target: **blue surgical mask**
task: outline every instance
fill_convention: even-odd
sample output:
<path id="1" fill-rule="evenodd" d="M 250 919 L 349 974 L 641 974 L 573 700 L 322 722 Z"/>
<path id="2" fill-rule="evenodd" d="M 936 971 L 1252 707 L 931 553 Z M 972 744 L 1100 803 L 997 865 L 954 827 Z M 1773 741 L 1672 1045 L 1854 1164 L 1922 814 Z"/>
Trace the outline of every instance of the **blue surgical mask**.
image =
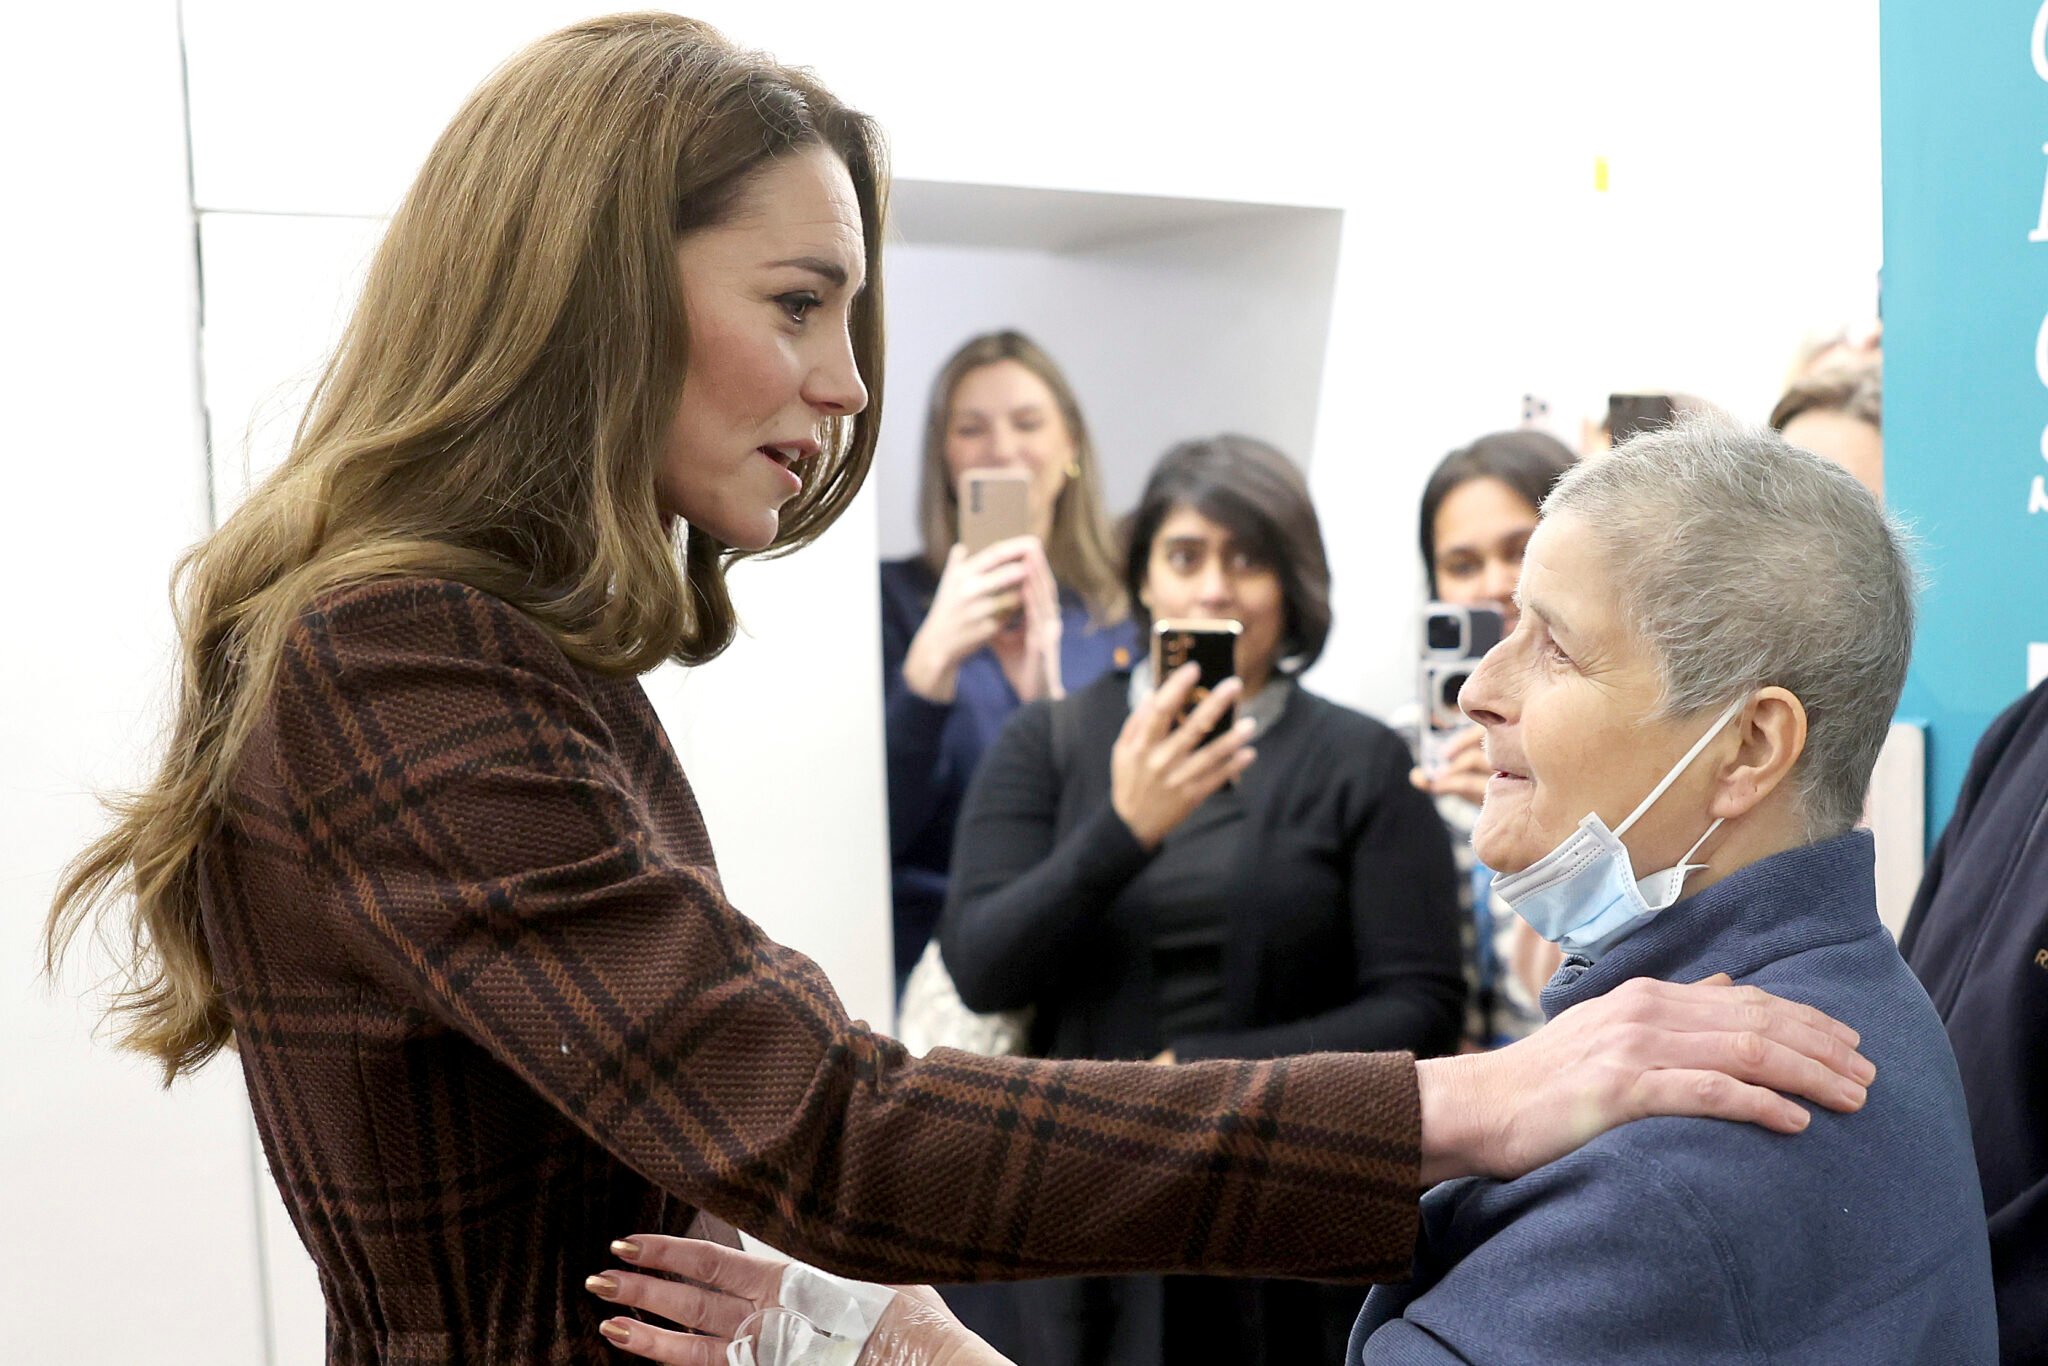
<path id="1" fill-rule="evenodd" d="M 1593 959 L 1677 900 L 1689 873 L 1706 866 L 1689 862 L 1723 822 L 1717 818 L 1677 865 L 1638 880 L 1623 838 L 1739 711 L 1747 698 L 1732 703 L 1620 826 L 1610 831 L 1597 813 L 1589 813 L 1560 845 L 1523 871 L 1495 876 L 1492 889 L 1540 935 L 1569 953 Z"/>

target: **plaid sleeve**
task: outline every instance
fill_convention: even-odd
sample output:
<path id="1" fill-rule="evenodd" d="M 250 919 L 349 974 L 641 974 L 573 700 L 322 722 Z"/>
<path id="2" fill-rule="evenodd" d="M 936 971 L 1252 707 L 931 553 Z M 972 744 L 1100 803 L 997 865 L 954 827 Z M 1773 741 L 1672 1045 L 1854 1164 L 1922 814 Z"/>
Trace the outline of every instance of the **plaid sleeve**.
<path id="1" fill-rule="evenodd" d="M 1415 1233 L 1419 1124 L 1413 1067 L 1406 1055 L 1349 1055 L 1181 1066 L 987 1059 L 944 1051 L 922 1061 L 846 1015 L 821 970 L 773 941 L 725 901 L 714 871 L 686 859 L 656 826 L 589 687 L 542 630 L 504 602 L 455 584 L 414 584 L 333 595 L 302 617 L 289 639 L 273 699 L 277 770 L 351 969 L 482 1048 L 618 1159 L 686 1200 L 797 1256 L 840 1274 L 904 1282 L 1167 1270 L 1364 1280 L 1406 1274 Z"/>

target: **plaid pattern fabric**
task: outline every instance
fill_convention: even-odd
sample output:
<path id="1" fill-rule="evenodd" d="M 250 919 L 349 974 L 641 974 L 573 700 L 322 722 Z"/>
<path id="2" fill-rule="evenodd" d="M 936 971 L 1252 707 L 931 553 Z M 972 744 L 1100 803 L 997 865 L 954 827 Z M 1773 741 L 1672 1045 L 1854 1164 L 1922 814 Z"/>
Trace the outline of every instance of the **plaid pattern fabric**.
<path id="1" fill-rule="evenodd" d="M 638 684 L 578 670 L 532 621 L 499 600 L 454 583 L 404 579 L 328 594 L 299 620 L 202 876 L 205 928 L 272 1170 L 323 1281 L 331 1363 L 614 1361 L 595 1329 L 605 1307 L 581 1288 L 616 1235 L 682 1230 L 699 1207 L 829 1271 L 891 1281 L 1004 1279 L 1055 1274 L 1192 1271 L 1360 1280 L 1405 1274 L 1414 1240 L 1419 1128 L 1412 1064 L 1405 1056 L 1340 1056 L 1178 1066 L 978 1058 L 946 1051 L 921 1061 L 847 1016 L 820 969 L 765 935 L 726 902 L 689 784 Z M 791 820 L 792 855 L 802 856 L 803 823 Z"/>

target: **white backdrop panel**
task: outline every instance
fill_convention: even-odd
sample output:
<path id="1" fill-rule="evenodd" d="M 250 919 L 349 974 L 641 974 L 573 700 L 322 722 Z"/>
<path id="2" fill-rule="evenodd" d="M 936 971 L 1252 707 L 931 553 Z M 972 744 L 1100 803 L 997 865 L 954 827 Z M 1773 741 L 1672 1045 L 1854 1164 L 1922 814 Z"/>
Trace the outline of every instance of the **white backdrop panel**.
<path id="1" fill-rule="evenodd" d="M 12 10 L 0 58 L 0 123 L 8 132 L 8 323 L 0 338 L 8 420 L 0 450 L 8 481 L 0 577 L 8 586 L 8 643 L 0 649 L 0 1027 L 9 1048 L 0 1072 L 0 1359 L 12 1363 L 152 1362 L 170 1366 L 240 1366 L 263 1359 L 263 1306 L 242 1081 L 231 1054 L 196 1081 L 165 1092 L 155 1069 L 95 1038 L 87 987 L 110 965 L 103 955 L 82 955 L 54 989 L 40 979 L 39 934 L 60 867 L 106 825 L 95 794 L 139 783 L 150 767 L 171 673 L 167 580 L 175 554 L 205 531 L 206 479 L 196 387 L 196 288 L 174 8 L 163 4 L 120 4 L 96 11 L 84 47 L 77 14 L 58 6 Z"/>
<path id="2" fill-rule="evenodd" d="M 1060 252 L 906 242 L 891 245 L 885 269 L 889 298 L 889 388 L 877 474 L 882 551 L 891 558 L 917 552 L 916 497 L 930 384 L 946 357 L 968 336 L 1005 326 L 1018 327 L 1043 345 L 1064 369 L 1080 398 L 1103 465 L 1105 503 L 1114 515 L 1130 508 L 1156 458 L 1174 441 L 1229 430 L 1268 439 L 1305 466 L 1311 450 L 1335 267 L 1339 214 L 1327 210 L 1273 209 L 1186 229 L 1151 230 L 1125 241 Z"/>

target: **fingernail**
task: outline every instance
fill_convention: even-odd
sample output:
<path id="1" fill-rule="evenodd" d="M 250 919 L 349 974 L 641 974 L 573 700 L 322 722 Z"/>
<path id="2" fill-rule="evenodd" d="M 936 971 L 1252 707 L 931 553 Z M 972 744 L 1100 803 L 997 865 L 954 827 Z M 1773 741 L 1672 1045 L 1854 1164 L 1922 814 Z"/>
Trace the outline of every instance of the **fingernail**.
<path id="1" fill-rule="evenodd" d="M 622 1319 L 608 1319 L 600 1324 L 599 1330 L 602 1335 L 612 1342 L 623 1345 L 629 1342 L 631 1334 L 630 1329 Z"/>
<path id="2" fill-rule="evenodd" d="M 591 1293 L 607 1299 L 615 1298 L 619 1290 L 619 1283 L 614 1279 L 605 1275 L 593 1275 L 586 1278 L 585 1289 Z"/>
<path id="3" fill-rule="evenodd" d="M 1795 1108 L 1795 1115 L 1793 1120 L 1794 1128 L 1802 1130 L 1810 1124 L 1811 1114 L 1802 1108 Z"/>
<path id="4" fill-rule="evenodd" d="M 641 1248 L 635 1241 L 621 1239 L 613 1241 L 610 1245 L 610 1251 L 616 1256 L 628 1261 L 636 1261 L 641 1255 Z"/>
<path id="5" fill-rule="evenodd" d="M 1842 1087 L 1843 1097 L 1851 1104 L 1859 1107 L 1863 1105 L 1867 1098 L 1867 1092 L 1864 1087 L 1852 1084 Z"/>
<path id="6" fill-rule="evenodd" d="M 1867 1087 L 1874 1079 L 1876 1069 L 1872 1063 L 1859 1056 L 1853 1060 L 1851 1072 L 1855 1079 Z"/>

